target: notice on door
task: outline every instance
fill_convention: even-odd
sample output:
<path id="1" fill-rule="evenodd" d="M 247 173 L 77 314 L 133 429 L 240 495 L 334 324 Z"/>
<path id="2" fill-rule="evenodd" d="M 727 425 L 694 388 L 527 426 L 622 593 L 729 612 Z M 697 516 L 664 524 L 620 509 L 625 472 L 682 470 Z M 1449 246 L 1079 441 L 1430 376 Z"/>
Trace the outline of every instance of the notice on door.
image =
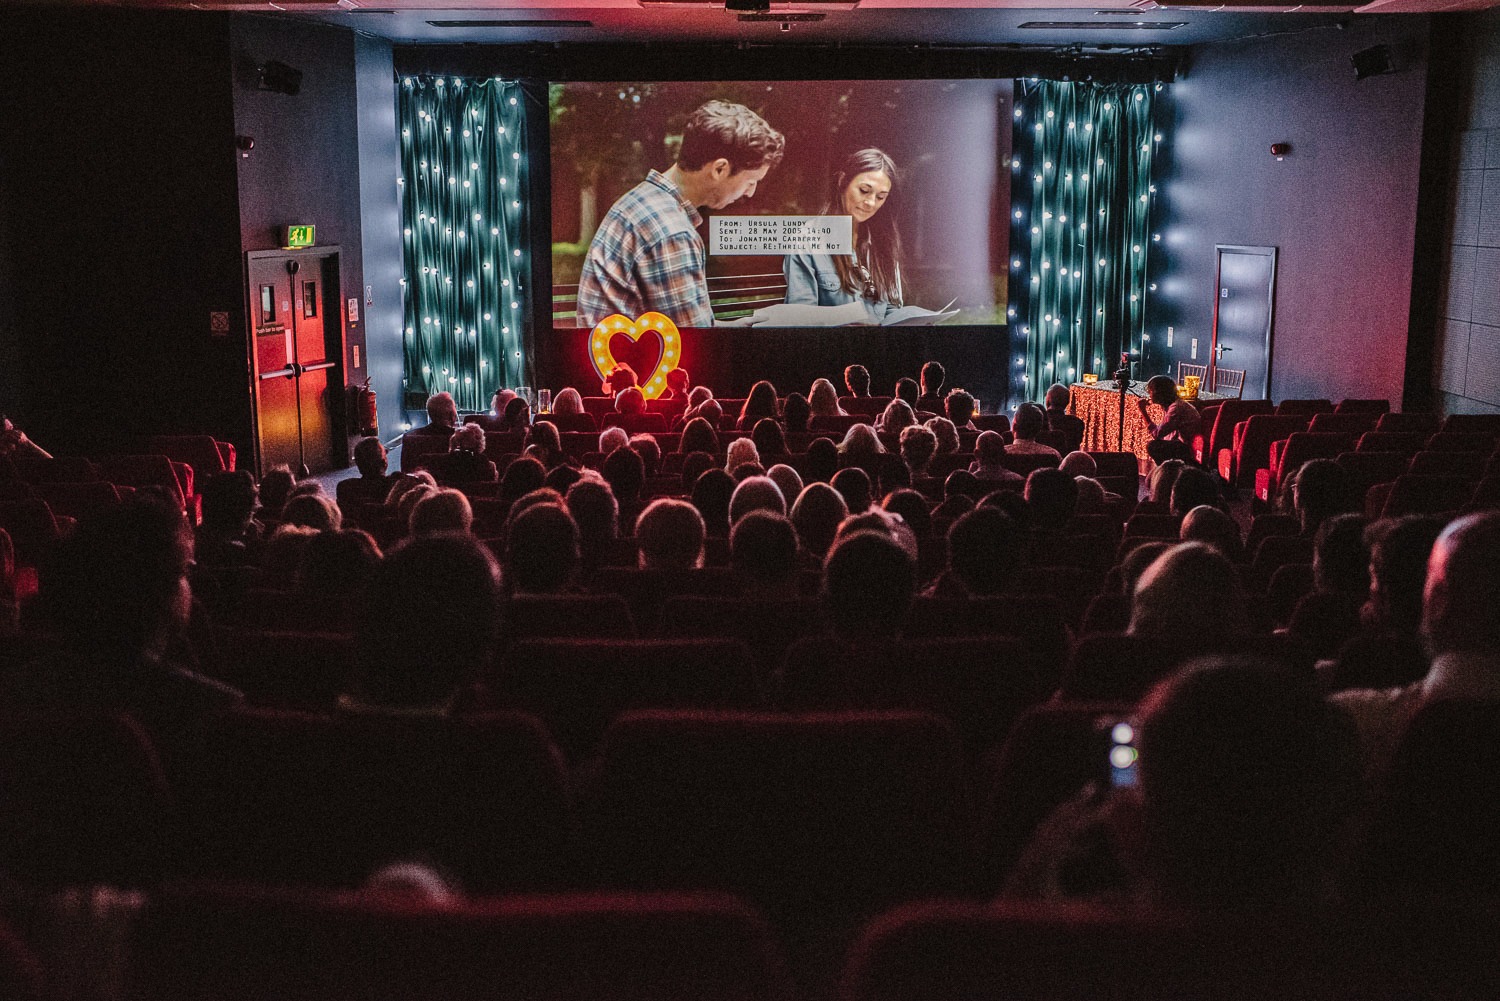
<path id="1" fill-rule="evenodd" d="M 724 256 L 814 254 L 848 255 L 853 253 L 852 217 L 845 215 L 831 216 L 715 216 L 711 219 L 710 254 Z"/>

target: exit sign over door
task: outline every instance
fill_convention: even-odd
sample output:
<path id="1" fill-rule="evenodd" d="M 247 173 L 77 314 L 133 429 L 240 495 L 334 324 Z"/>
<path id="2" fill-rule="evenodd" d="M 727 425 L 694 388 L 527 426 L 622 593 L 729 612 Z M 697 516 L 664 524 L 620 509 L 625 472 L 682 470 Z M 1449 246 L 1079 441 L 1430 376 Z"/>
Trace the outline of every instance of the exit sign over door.
<path id="1" fill-rule="evenodd" d="M 315 246 L 315 225 L 292 225 L 286 227 L 284 231 L 283 249 L 295 249 Z"/>

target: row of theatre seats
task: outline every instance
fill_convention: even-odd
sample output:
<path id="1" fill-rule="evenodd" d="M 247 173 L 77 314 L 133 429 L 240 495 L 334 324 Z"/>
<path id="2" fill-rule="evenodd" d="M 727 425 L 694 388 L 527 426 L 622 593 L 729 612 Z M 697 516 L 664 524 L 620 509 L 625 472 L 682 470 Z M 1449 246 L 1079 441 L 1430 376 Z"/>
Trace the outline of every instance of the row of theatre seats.
<path id="1" fill-rule="evenodd" d="M 443 719 L 308 715 L 259 709 L 233 710 L 194 729 L 156 737 L 125 717 L 0 719 L 0 841 L 6 867 L 43 884 L 99 883 L 152 890 L 152 902 L 109 947 L 128 956 L 133 1000 L 521 997 L 528 998 L 1163 998 L 1375 998 L 1495 996 L 1496 908 L 1402 892 L 1399 878 L 1365 904 L 1314 916 L 1289 912 L 1217 919 L 1138 910 L 987 900 L 1047 810 L 1105 774 L 1109 731 L 1131 705 L 1074 703 L 1036 707 L 1019 719 L 992 768 L 967 767 L 954 730 L 936 715 L 896 711 L 793 714 L 633 711 L 614 721 L 598 760 L 570 769 L 535 718 L 507 712 Z M 1394 779 L 1385 827 L 1399 833 L 1371 854 L 1373 870 L 1399 873 L 1432 854 L 1430 814 L 1458 802 L 1489 825 L 1476 837 L 1494 839 L 1494 811 L 1482 805 L 1486 771 L 1500 759 L 1500 721 L 1491 709 L 1452 703 L 1419 714 L 1408 738 L 1429 748 Z M 463 884 L 471 899 L 436 905 L 354 892 L 376 865 L 415 856 Z"/>
<path id="2" fill-rule="evenodd" d="M 1461 510 L 1471 501 L 1478 507 L 1500 498 L 1500 463 L 1490 462 L 1500 440 L 1500 415 L 1448 415 L 1381 412 L 1376 400 L 1366 409 L 1315 409 L 1329 401 L 1234 401 L 1218 405 L 1197 444 L 1198 455 L 1206 464 L 1212 461 L 1223 479 L 1251 491 L 1261 506 L 1274 503 L 1292 471 L 1314 458 L 1336 459 L 1347 471 L 1371 517 Z M 1371 487 L 1403 482 L 1367 497 Z"/>

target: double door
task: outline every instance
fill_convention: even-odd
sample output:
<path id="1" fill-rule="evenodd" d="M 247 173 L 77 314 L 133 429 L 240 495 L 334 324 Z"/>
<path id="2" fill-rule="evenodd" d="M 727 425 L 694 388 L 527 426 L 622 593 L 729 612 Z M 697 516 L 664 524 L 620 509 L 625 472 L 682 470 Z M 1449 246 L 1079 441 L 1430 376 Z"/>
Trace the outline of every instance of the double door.
<path id="1" fill-rule="evenodd" d="M 247 255 L 247 275 L 252 338 L 251 363 L 256 414 L 257 458 L 260 474 L 282 463 L 301 476 L 335 469 L 336 419 L 341 392 L 342 325 L 339 321 L 338 254 L 334 248 L 319 248 L 296 252 L 253 252 Z"/>

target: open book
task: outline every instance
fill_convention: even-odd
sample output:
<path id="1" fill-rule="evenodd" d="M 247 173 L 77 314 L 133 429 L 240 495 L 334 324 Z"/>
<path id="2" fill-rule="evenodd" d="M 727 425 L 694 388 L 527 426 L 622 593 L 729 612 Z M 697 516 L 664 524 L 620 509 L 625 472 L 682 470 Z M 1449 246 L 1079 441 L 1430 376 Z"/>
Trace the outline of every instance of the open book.
<path id="1" fill-rule="evenodd" d="M 804 327 L 810 326 L 869 325 L 869 315 L 861 302 L 855 302 L 834 306 L 780 303 L 760 308 L 748 317 L 750 326 Z M 935 311 L 916 306 L 903 306 L 889 311 L 880 326 L 911 325 L 932 325 L 957 315 L 958 310 L 949 310 L 950 303 L 941 310 Z"/>

